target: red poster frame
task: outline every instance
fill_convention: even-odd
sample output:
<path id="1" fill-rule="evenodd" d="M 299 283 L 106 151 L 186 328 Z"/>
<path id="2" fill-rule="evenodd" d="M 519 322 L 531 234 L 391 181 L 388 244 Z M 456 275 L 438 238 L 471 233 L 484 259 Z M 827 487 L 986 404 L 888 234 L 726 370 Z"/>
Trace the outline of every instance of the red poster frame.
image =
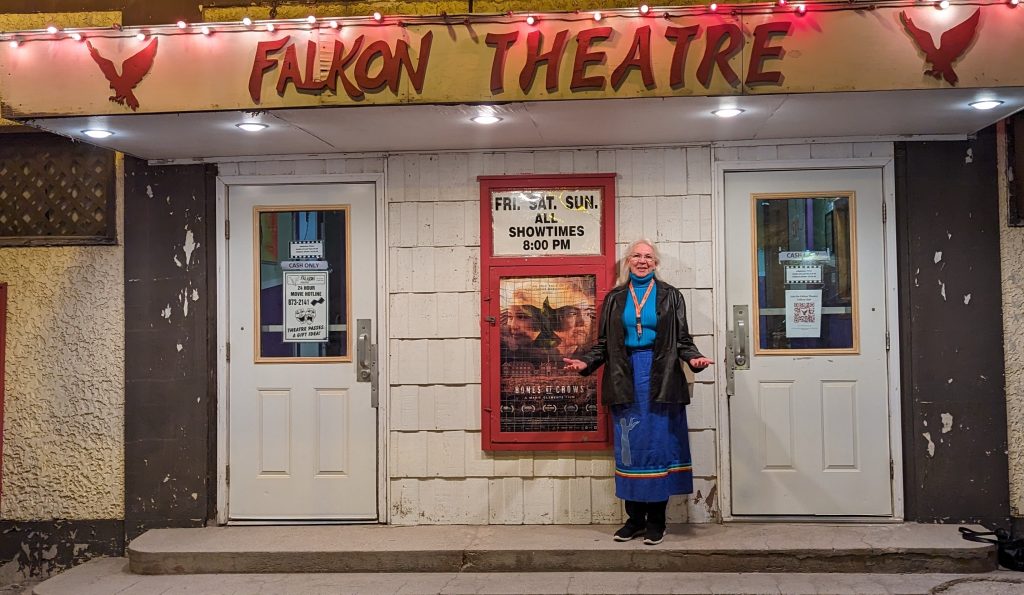
<path id="1" fill-rule="evenodd" d="M 598 312 L 615 279 L 615 173 L 599 173 L 595 174 L 552 174 L 505 176 L 480 176 L 481 312 L 480 322 L 481 344 L 481 374 L 482 446 L 486 451 L 602 450 L 609 449 L 611 436 L 609 417 L 604 407 L 599 406 L 596 431 L 520 432 L 501 431 L 499 421 L 500 391 L 501 385 L 499 287 L 501 277 L 524 277 L 594 275 L 596 280 L 596 296 Z M 601 208 L 600 254 L 580 256 L 549 256 L 509 257 L 493 256 L 494 244 L 491 197 L 493 192 L 515 190 L 560 190 L 597 187 L 602 192 Z M 598 403 L 601 396 L 598 388 Z"/>

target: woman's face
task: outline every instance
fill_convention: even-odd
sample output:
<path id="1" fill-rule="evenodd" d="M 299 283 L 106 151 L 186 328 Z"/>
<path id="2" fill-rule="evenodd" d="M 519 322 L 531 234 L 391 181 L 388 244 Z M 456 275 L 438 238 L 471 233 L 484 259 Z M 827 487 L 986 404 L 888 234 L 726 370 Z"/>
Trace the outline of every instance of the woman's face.
<path id="1" fill-rule="evenodd" d="M 632 273 L 638 276 L 646 276 L 657 268 L 653 248 L 647 244 L 641 243 L 636 245 L 631 253 L 627 255 L 629 268 Z"/>

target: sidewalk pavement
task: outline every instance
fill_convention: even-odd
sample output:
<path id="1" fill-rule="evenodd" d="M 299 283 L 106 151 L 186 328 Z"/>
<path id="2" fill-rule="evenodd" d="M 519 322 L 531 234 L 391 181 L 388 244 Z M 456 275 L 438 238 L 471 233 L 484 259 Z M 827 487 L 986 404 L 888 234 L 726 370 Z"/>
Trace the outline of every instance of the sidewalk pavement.
<path id="1" fill-rule="evenodd" d="M 886 594 L 1005 595 L 1024 593 L 1024 573 L 1002 571 L 974 574 L 734 573 L 615 572 L 461 573 L 344 573 L 137 575 L 129 573 L 127 558 L 101 558 L 62 573 L 35 587 L 36 595 L 241 595 L 414 594 L 609 594 L 632 593 L 729 594 L 810 594 L 863 595 Z"/>

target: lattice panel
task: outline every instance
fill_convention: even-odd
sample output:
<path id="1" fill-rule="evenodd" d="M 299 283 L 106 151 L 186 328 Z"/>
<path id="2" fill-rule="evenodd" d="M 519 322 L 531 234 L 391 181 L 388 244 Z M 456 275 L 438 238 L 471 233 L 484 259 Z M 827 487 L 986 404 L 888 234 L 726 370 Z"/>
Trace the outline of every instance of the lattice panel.
<path id="1" fill-rule="evenodd" d="M 115 157 L 113 152 L 50 135 L 29 133 L 25 134 L 0 134 L 0 241 L 10 244 L 29 239 L 42 240 L 42 243 L 84 242 L 108 243 L 114 239 L 115 179 Z"/>

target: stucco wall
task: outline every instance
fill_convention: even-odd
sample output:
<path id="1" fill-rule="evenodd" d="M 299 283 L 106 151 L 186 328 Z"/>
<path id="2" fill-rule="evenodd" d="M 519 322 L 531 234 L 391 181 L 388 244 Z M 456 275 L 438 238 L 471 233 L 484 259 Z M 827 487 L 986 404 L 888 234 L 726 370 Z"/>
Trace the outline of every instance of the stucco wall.
<path id="1" fill-rule="evenodd" d="M 6 520 L 85 519 L 114 519 L 123 517 L 123 444 L 124 346 L 123 249 L 119 246 L 0 248 L 0 280 L 9 284 L 8 297 L 3 443 L 3 470 L 0 515 Z M 118 230 L 122 229 L 122 200 L 118 196 Z"/>
<path id="2" fill-rule="evenodd" d="M 1013 517 L 1024 517 L 1024 329 L 1024 253 L 1024 227 L 1011 227 L 1007 226 L 1008 172 L 1005 129 L 1001 123 L 998 130 L 999 164 L 999 188 L 1000 252 L 1002 287 L 1004 355 L 1008 430 L 1008 449 L 1010 480 L 1010 510 Z"/>

